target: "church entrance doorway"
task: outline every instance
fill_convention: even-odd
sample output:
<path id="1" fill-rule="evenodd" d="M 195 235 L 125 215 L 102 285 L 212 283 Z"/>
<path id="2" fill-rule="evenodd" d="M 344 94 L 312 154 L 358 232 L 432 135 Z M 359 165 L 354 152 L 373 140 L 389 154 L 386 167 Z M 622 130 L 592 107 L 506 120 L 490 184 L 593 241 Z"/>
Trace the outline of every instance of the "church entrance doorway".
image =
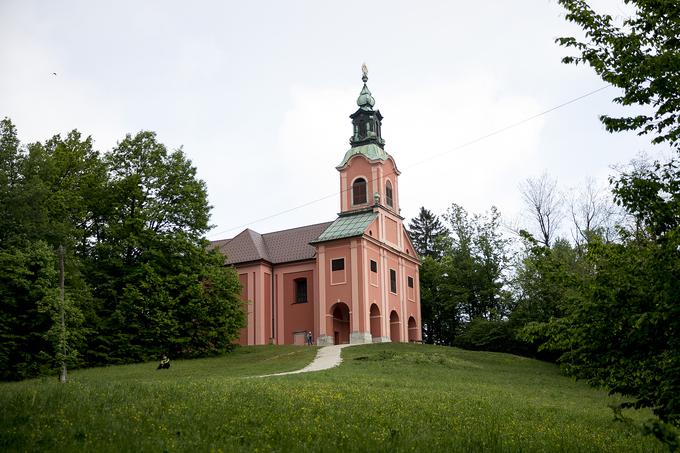
<path id="1" fill-rule="evenodd" d="M 410 316 L 408 322 L 408 338 L 409 342 L 414 342 L 418 341 L 418 331 L 416 322 L 413 316 Z"/>
<path id="2" fill-rule="evenodd" d="M 331 307 L 330 313 L 332 316 L 332 329 L 334 341 L 334 344 L 347 344 L 350 340 L 350 317 L 349 308 L 345 303 L 339 302 Z"/>
<path id="3" fill-rule="evenodd" d="M 379 308 L 376 304 L 372 304 L 370 310 L 370 332 L 373 340 L 379 339 L 382 335 L 381 334 L 381 317 Z"/>
<path id="4" fill-rule="evenodd" d="M 400 324 L 399 317 L 396 311 L 393 310 L 390 315 L 390 338 L 392 342 L 401 342 L 400 328 Z"/>

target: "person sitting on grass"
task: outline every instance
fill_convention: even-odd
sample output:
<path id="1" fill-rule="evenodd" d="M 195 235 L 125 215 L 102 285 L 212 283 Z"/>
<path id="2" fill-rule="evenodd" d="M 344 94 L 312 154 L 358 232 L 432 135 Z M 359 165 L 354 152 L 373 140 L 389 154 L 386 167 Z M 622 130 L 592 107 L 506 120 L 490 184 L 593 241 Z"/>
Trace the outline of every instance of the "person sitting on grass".
<path id="1" fill-rule="evenodd" d="M 164 355 L 157 368 L 157 370 L 162 369 L 169 369 L 170 367 L 170 362 L 169 358 L 165 355 Z"/>

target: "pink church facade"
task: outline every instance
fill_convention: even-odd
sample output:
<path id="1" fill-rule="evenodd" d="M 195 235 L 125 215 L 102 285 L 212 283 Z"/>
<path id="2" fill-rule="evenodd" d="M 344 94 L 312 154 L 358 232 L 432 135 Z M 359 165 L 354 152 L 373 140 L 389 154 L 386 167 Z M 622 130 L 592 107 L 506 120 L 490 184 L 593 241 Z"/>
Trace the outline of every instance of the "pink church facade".
<path id="1" fill-rule="evenodd" d="M 352 116 L 353 134 L 350 140 L 351 147 L 336 168 L 340 177 L 340 213 L 335 221 L 264 234 L 247 229 L 230 239 L 212 242 L 225 255 L 226 264 L 234 266 L 239 276 L 247 319 L 247 327 L 242 330 L 238 343 L 243 345 L 278 344 L 304 344 L 306 332 L 311 331 L 316 345 L 354 343 L 421 341 L 421 325 L 419 271 L 420 261 L 405 230 L 399 207 L 399 171 L 393 157 L 384 151 L 384 141 L 381 135 L 381 113 L 373 108 L 375 102 L 366 85 L 367 78 L 364 74 L 364 85 L 357 102 L 359 108 Z"/>

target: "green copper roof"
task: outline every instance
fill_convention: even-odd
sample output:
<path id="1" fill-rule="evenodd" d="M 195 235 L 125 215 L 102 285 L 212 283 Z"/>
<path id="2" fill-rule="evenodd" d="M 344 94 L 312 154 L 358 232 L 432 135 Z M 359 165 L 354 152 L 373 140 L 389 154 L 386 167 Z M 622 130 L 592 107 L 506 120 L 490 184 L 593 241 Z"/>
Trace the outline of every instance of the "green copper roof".
<path id="1" fill-rule="evenodd" d="M 375 100 L 372 95 L 365 82 L 357 100 L 357 104 L 361 109 L 368 110 L 372 110 L 372 108 L 375 104 Z"/>
<path id="2" fill-rule="evenodd" d="M 355 155 L 359 154 L 363 155 L 370 160 L 386 160 L 389 156 L 386 151 L 378 146 L 378 145 L 371 143 L 359 146 L 350 148 L 346 153 L 342 161 L 337 167 L 342 167 L 347 164 L 351 157 Z"/>
<path id="3" fill-rule="evenodd" d="M 362 235 L 366 229 L 377 216 L 377 213 L 370 211 L 346 215 L 342 215 L 337 219 L 315 240 L 310 243 L 316 243 L 338 239 L 354 237 Z"/>

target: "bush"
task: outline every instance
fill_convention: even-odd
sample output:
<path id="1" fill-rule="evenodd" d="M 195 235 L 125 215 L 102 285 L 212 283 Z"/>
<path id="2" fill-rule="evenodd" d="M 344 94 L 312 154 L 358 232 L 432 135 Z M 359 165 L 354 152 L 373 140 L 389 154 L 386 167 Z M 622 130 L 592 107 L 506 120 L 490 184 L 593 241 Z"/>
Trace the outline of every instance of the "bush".
<path id="1" fill-rule="evenodd" d="M 529 351 L 519 352 L 525 347 L 514 338 L 514 332 L 508 321 L 494 321 L 483 319 L 475 319 L 464 326 L 461 332 L 454 340 L 454 345 L 465 349 L 512 353 L 519 354 L 525 353 Z"/>

